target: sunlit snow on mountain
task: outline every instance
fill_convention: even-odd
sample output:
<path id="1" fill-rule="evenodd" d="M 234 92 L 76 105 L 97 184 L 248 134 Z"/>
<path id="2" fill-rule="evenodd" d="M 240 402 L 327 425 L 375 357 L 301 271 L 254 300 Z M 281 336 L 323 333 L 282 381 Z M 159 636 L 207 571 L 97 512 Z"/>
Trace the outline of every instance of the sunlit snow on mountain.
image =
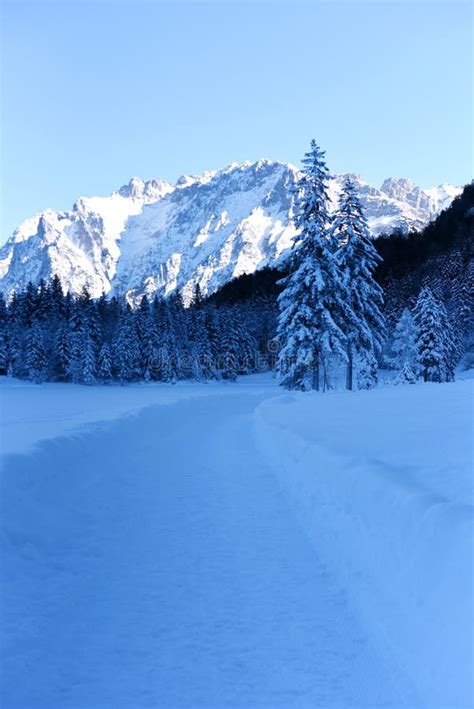
<path id="1" fill-rule="evenodd" d="M 145 181 L 135 178 L 108 197 L 80 197 L 70 212 L 58 212 L 48 209 L 23 222 L 0 251 L 0 290 L 9 293 L 41 278 L 49 279 L 57 273 L 65 289 L 76 293 L 87 287 L 93 296 L 111 292 L 127 293 L 132 300 L 144 293 L 168 294 L 177 288 L 189 294 L 197 282 L 204 293 L 214 291 L 236 276 L 276 263 L 284 257 L 296 234 L 292 221 L 292 188 L 299 174 L 297 168 L 287 163 L 262 159 L 255 163 L 245 162 L 199 176 L 183 176 L 174 185 L 159 179 Z M 373 235 L 422 227 L 459 194 L 461 189 L 447 184 L 423 190 L 407 179 L 387 178 L 380 189 L 374 188 L 354 174 Z M 344 174 L 331 180 L 330 194 L 335 206 Z"/>

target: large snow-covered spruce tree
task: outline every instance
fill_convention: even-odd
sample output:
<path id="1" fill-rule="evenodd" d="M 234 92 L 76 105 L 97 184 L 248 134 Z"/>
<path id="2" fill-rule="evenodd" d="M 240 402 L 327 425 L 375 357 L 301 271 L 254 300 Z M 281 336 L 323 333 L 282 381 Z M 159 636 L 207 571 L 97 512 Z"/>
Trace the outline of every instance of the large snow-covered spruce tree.
<path id="1" fill-rule="evenodd" d="M 368 226 L 355 185 L 348 177 L 343 185 L 338 209 L 334 218 L 332 229 L 333 239 L 337 246 L 336 259 L 343 273 L 344 296 L 346 300 L 346 307 L 344 311 L 344 329 L 346 336 L 347 359 L 346 380 L 346 388 L 352 390 L 353 382 L 354 357 L 358 356 L 362 363 L 362 367 L 375 373 L 375 377 L 370 378 L 375 386 L 376 380 L 376 368 L 374 364 L 376 356 L 380 351 L 384 341 L 385 323 L 382 312 L 383 304 L 383 291 L 372 275 L 381 259 L 372 243 Z M 363 388 L 367 388 L 369 379 L 365 376 Z"/>
<path id="2" fill-rule="evenodd" d="M 280 383 L 287 388 L 304 390 L 312 388 L 318 390 L 322 379 L 323 389 L 327 388 L 328 382 L 327 370 L 330 358 L 335 355 L 346 358 L 345 334 L 341 328 L 344 318 L 344 289 L 341 271 L 335 258 L 330 236 L 328 207 L 329 199 L 327 189 L 329 174 L 324 158 L 324 154 L 313 139 L 310 150 L 303 159 L 303 174 L 295 189 L 295 224 L 301 231 L 294 244 L 289 275 L 282 280 L 283 290 L 279 297 L 280 312 L 277 332 L 281 347 L 278 363 Z"/>

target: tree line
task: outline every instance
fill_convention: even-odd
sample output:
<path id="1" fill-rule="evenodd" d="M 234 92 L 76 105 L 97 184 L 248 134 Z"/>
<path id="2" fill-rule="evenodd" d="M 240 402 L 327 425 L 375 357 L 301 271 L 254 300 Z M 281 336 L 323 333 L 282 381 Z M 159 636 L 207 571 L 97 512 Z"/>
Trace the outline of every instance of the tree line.
<path id="1" fill-rule="evenodd" d="M 49 283 L 42 281 L 36 287 L 29 283 L 25 291 L 14 294 L 8 303 L 0 296 L 0 373 L 37 382 L 58 381 L 88 384 L 112 382 L 154 381 L 173 382 L 184 379 L 206 380 L 217 379 L 232 380 L 239 376 L 271 367 L 272 348 L 268 344 L 274 328 L 274 313 L 263 298 L 257 312 L 249 305 L 219 305 L 203 300 L 197 287 L 192 305 L 185 308 L 179 294 L 165 299 L 143 297 L 138 308 L 132 309 L 125 299 L 120 297 L 92 299 L 86 289 L 79 297 L 63 293 L 58 276 Z"/>
<path id="2" fill-rule="evenodd" d="M 201 380 L 234 380 L 238 375 L 276 368 L 281 385 L 291 389 L 327 389 L 333 387 L 341 369 L 345 369 L 347 389 L 375 387 L 379 367 L 397 369 L 396 381 L 450 381 L 472 337 L 472 290 L 466 274 L 466 253 L 436 254 L 436 265 L 416 278 L 410 272 L 397 279 L 383 267 L 378 241 L 389 244 L 388 238 L 372 242 L 356 187 L 349 179 L 344 184 L 338 209 L 330 216 L 327 189 L 329 174 L 322 151 L 314 141 L 304 159 L 302 176 L 294 193 L 294 221 L 299 230 L 285 274 L 270 269 L 241 278 L 204 300 L 197 286 L 191 303 L 185 308 L 178 292 L 166 298 L 144 296 L 137 308 L 132 308 L 125 298 L 104 296 L 93 301 L 86 289 L 78 296 L 64 293 L 58 276 L 13 294 L 7 303 L 0 294 L 0 373 L 36 381 L 60 381 L 87 384 L 111 382 Z M 459 234 L 466 228 L 460 215 L 466 203 L 460 198 L 453 208 L 457 221 L 457 246 L 460 250 Z M 453 220 L 448 216 L 441 219 L 444 245 L 446 228 Z M 380 287 L 380 272 L 385 274 Z"/>

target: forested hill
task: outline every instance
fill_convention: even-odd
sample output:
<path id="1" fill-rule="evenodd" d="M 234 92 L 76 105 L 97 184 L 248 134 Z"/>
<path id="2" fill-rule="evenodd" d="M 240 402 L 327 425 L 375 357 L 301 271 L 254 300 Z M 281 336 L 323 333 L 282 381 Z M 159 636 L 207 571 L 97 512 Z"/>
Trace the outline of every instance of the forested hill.
<path id="1" fill-rule="evenodd" d="M 448 306 L 452 306 L 461 289 L 465 291 L 464 296 L 472 295 L 474 288 L 473 278 L 474 228 L 474 182 L 465 187 L 461 195 L 454 199 L 449 208 L 445 210 L 421 232 L 412 232 L 408 235 L 395 234 L 378 238 L 374 243 L 383 260 L 375 275 L 379 283 L 383 286 L 386 296 L 386 314 L 389 320 L 395 319 L 406 305 L 413 305 L 422 284 L 430 285 L 432 289 Z M 274 299 L 280 290 L 278 283 L 283 274 L 281 270 L 267 268 L 249 275 L 244 275 L 231 281 L 210 298 L 217 303 L 230 303 L 255 298 Z"/>
<path id="2" fill-rule="evenodd" d="M 387 236 L 382 235 L 375 243 L 378 251 L 383 260 L 378 272 L 378 277 L 381 282 L 388 277 L 400 278 L 422 266 L 429 261 L 439 256 L 448 254 L 455 250 L 460 252 L 466 261 L 472 256 L 474 229 L 474 182 L 465 187 L 461 195 L 454 199 L 449 208 L 443 211 L 429 224 L 420 232 L 412 232 L 408 235 L 395 234 Z"/>
<path id="3" fill-rule="evenodd" d="M 375 243 L 378 251 L 383 259 L 376 275 L 385 292 L 386 312 L 388 319 L 399 314 L 404 306 L 412 306 L 422 285 L 428 285 L 439 299 L 443 301 L 450 312 L 456 316 L 457 311 L 462 310 L 464 319 L 469 320 L 472 315 L 474 284 L 473 256 L 474 252 L 474 182 L 465 187 L 462 194 L 454 200 L 451 206 L 440 215 L 420 233 L 415 232 L 404 238 L 398 235 L 378 239 Z M 469 322 L 464 322 L 462 329 L 468 328 Z"/>

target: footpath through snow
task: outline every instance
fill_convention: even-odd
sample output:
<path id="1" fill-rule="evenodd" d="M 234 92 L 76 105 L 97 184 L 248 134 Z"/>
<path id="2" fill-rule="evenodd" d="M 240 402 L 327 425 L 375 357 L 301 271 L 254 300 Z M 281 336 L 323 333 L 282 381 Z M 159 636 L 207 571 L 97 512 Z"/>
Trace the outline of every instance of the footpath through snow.
<path id="1" fill-rule="evenodd" d="M 27 453 L 4 455 L 1 476 L 1 707 L 60 709 L 167 707 L 466 707 L 474 705 L 471 680 L 472 644 L 472 497 L 469 383 L 390 388 L 350 395 L 341 392 L 326 396 L 282 394 L 269 378 L 250 378 L 236 385 L 195 385 L 95 388 L 21 385 L 21 397 L 31 424 Z M 22 434 L 21 411 L 4 411 L 2 442 L 18 453 Z M 40 412 L 31 410 L 34 399 L 45 402 Z"/>

